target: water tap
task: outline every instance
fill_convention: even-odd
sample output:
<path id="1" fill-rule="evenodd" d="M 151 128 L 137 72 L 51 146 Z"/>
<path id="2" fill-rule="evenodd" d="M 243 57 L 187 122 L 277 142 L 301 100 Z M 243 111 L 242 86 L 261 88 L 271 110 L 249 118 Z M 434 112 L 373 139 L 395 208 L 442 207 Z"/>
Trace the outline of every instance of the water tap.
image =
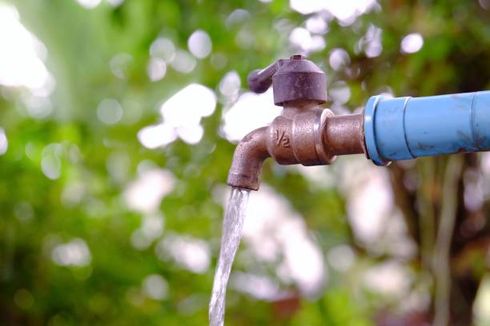
<path id="1" fill-rule="evenodd" d="M 236 148 L 227 181 L 230 186 L 255 190 L 259 189 L 259 177 L 263 161 L 271 156 L 278 164 L 325 165 L 332 163 L 337 155 L 364 154 L 377 165 L 384 166 L 395 160 L 413 159 L 417 157 L 466 152 L 486 151 L 490 149 L 490 91 L 414 98 L 410 97 L 392 98 L 384 96 L 374 96 L 369 99 L 362 113 L 335 116 L 331 110 L 321 107 L 327 100 L 326 85 L 326 75 L 317 65 L 300 55 L 295 55 L 287 59 L 282 59 L 261 70 L 253 71 L 248 77 L 249 88 L 256 93 L 263 93 L 272 85 L 275 104 L 283 107 L 282 114 L 275 118 L 269 126 L 254 130 L 242 139 Z"/>

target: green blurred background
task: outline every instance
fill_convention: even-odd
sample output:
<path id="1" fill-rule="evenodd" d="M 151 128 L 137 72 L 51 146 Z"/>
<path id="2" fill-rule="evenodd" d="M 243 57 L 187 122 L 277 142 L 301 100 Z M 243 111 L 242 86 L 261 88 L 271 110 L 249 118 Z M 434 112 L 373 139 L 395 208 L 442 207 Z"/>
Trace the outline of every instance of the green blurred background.
<path id="1" fill-rule="evenodd" d="M 192 0 L 17 0 L 0 2 L 0 324 L 10 325 L 29 324 L 205 325 L 221 231 L 223 208 L 228 191 L 225 182 L 235 142 L 247 132 L 270 121 L 279 111 L 273 107 L 270 92 L 260 96 L 247 93 L 246 73 L 294 53 L 304 53 L 328 73 L 329 106 L 338 114 L 361 109 L 370 95 L 418 96 L 489 89 L 490 77 L 490 4 L 489 0 L 405 1 L 234 0 L 230 1 Z M 243 241 L 236 260 L 227 299 L 226 324 L 233 325 L 423 325 L 433 322 L 438 325 L 490 324 L 489 232 L 490 158 L 487 153 L 406 161 L 379 169 L 361 157 L 343 158 L 326 168 L 281 167 L 269 161 L 264 168 L 262 190 L 252 195 Z"/>

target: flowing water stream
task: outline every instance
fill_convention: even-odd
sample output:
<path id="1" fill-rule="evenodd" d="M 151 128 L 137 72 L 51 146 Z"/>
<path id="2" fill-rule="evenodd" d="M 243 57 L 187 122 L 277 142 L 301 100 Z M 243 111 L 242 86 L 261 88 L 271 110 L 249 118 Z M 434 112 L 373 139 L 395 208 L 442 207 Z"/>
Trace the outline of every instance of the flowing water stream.
<path id="1" fill-rule="evenodd" d="M 226 289 L 230 274 L 233 261 L 240 242 L 247 203 L 250 191 L 248 189 L 236 188 L 232 188 L 231 194 L 227 206 L 223 222 L 221 246 L 218 263 L 215 274 L 211 299 L 209 306 L 209 314 L 210 326 L 222 326 L 224 323 Z"/>

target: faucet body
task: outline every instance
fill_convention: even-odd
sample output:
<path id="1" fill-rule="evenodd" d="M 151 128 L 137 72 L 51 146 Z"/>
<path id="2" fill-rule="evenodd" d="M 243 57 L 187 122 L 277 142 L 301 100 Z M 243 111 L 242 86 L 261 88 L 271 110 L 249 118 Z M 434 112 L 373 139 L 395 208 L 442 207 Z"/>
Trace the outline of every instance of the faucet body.
<path id="1" fill-rule="evenodd" d="M 270 156 L 278 163 L 286 165 L 294 164 L 313 165 L 324 165 L 332 163 L 336 155 L 357 154 L 365 152 L 363 134 L 363 116 L 359 114 L 336 116 L 329 110 L 321 108 L 317 103 L 303 102 L 289 103 L 285 106 L 281 115 L 274 119 L 268 127 L 263 127 L 253 131 L 243 138 L 236 148 L 228 177 L 228 185 L 256 190 L 260 187 L 258 177 L 264 160 Z"/>
<path id="2" fill-rule="evenodd" d="M 374 96 L 368 100 L 363 113 L 335 116 L 333 112 L 320 106 L 326 101 L 326 76 L 316 65 L 300 56 L 296 55 L 287 60 L 282 59 L 261 71 L 253 71 L 249 77 L 250 89 L 258 93 L 265 92 L 272 83 L 275 104 L 283 106 L 283 111 L 269 126 L 257 129 L 243 138 L 236 148 L 228 178 L 230 186 L 259 190 L 259 176 L 263 161 L 270 156 L 279 164 L 323 165 L 332 163 L 338 155 L 359 154 L 363 153 L 377 165 L 387 165 L 393 160 L 404 160 L 424 156 L 429 156 L 462 152 L 490 151 L 490 91 L 472 93 L 414 98 L 409 97 L 393 98 Z"/>

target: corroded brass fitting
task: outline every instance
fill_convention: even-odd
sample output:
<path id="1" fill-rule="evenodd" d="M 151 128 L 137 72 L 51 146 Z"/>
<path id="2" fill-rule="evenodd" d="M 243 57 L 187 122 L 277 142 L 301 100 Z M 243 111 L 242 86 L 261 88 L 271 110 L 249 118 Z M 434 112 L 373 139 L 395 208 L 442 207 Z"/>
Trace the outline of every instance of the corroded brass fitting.
<path id="1" fill-rule="evenodd" d="M 359 114 L 336 116 L 331 111 L 320 106 L 326 99 L 326 76 L 316 65 L 300 56 L 294 56 L 287 60 L 281 60 L 261 71 L 254 71 L 249 77 L 250 88 L 256 92 L 264 92 L 272 83 L 275 103 L 284 107 L 282 113 L 267 127 L 260 128 L 245 136 L 236 148 L 228 177 L 228 185 L 255 190 L 259 189 L 259 176 L 263 162 L 266 158 L 271 157 L 280 164 L 326 165 L 332 163 L 337 155 L 364 153 L 363 116 Z"/>

